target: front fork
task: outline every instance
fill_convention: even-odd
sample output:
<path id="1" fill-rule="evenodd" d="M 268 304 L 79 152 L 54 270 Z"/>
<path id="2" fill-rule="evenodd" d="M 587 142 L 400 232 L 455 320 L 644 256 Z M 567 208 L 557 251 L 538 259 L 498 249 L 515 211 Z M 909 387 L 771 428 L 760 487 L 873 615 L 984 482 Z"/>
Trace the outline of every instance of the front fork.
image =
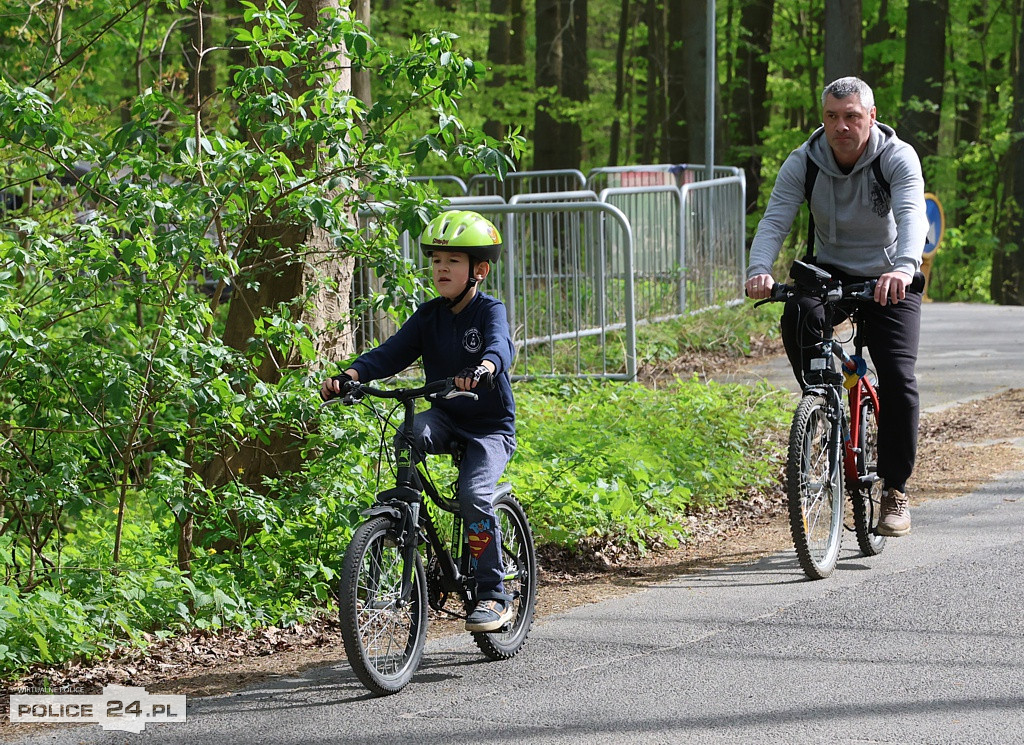
<path id="1" fill-rule="evenodd" d="M 403 563 L 400 592 L 396 605 L 401 608 L 408 604 L 412 594 L 413 575 L 420 536 L 419 531 L 419 521 L 420 507 L 419 494 L 414 488 L 401 486 L 378 494 L 375 504 L 360 514 L 369 517 L 385 517 L 390 518 L 392 529 L 386 539 L 392 541 L 403 557 Z M 377 578 L 371 578 L 375 586 Z"/>

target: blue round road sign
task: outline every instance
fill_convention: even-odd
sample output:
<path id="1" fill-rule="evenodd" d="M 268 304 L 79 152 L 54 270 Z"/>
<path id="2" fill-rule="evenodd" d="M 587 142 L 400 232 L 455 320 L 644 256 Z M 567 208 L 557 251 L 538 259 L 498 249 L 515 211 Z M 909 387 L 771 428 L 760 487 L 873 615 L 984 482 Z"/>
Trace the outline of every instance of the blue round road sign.
<path id="1" fill-rule="evenodd" d="M 945 219 L 943 209 L 941 203 L 935 195 L 930 193 L 925 193 L 926 211 L 929 226 L 924 249 L 924 254 L 929 254 L 937 250 L 942 239 L 945 227 Z"/>

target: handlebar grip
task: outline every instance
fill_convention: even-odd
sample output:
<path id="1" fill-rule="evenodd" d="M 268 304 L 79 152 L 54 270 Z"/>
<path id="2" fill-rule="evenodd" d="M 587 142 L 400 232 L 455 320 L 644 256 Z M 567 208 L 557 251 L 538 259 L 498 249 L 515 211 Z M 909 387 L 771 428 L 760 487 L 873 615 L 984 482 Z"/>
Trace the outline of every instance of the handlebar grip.
<path id="1" fill-rule="evenodd" d="M 922 272 L 916 272 L 911 283 L 908 287 L 908 291 L 919 292 L 923 292 L 925 288 L 926 278 Z"/>

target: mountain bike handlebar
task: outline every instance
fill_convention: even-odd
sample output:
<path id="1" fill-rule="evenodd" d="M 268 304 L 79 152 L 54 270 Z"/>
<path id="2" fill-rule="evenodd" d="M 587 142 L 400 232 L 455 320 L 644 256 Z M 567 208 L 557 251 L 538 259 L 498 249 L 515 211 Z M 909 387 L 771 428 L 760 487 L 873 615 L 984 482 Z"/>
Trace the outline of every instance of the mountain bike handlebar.
<path id="1" fill-rule="evenodd" d="M 458 397 L 467 397 L 478 400 L 478 395 L 471 391 L 460 390 L 456 387 L 453 376 L 428 383 L 420 387 L 410 388 L 380 389 L 354 380 L 350 385 L 349 390 L 342 396 L 331 399 L 338 400 L 345 405 L 352 405 L 367 395 L 380 398 L 396 399 L 403 402 L 410 401 L 417 398 L 436 398 L 450 399 Z"/>
<path id="2" fill-rule="evenodd" d="M 770 296 L 755 303 L 755 307 L 770 302 L 783 302 L 795 296 L 817 297 L 826 302 L 838 302 L 842 300 L 870 301 L 874 299 L 874 291 L 878 280 L 874 279 L 844 284 L 826 271 L 818 267 L 795 260 L 791 272 L 795 281 L 793 284 L 775 283 L 772 287 Z M 924 274 L 916 273 L 912 281 L 907 287 L 907 291 L 920 292 L 924 290 Z"/>

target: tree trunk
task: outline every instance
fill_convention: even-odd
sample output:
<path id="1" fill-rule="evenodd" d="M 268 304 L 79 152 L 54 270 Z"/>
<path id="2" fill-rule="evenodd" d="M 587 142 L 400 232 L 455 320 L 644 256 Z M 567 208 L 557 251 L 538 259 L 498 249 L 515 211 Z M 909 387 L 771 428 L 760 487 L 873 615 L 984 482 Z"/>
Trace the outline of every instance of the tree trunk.
<path id="1" fill-rule="evenodd" d="M 742 6 L 736 66 L 736 82 L 731 91 L 731 116 L 729 134 L 734 155 L 732 161 L 744 168 L 746 180 L 747 212 L 756 210 L 761 180 L 761 156 L 759 150 L 761 132 L 768 124 L 767 88 L 768 62 L 771 47 L 774 0 L 750 0 Z"/>
<path id="2" fill-rule="evenodd" d="M 674 162 L 704 163 L 706 151 L 706 126 L 705 115 L 706 109 L 707 51 L 707 3 L 699 2 L 682 2 L 683 26 L 682 49 L 683 90 L 687 151 L 672 153 Z"/>
<path id="3" fill-rule="evenodd" d="M 938 138 L 945 71 L 945 34 L 949 0 L 910 0 L 908 4 L 904 80 L 902 93 L 903 107 L 901 120 L 897 128 L 900 138 L 913 144 L 928 170 L 927 156 L 937 155 Z"/>
<path id="4" fill-rule="evenodd" d="M 827 83 L 846 76 L 861 76 L 863 65 L 862 19 L 861 0 L 831 0 L 825 3 L 824 46 L 824 78 Z"/>
<path id="5" fill-rule="evenodd" d="M 301 369 L 305 365 L 297 349 L 262 348 L 250 349 L 250 340 L 255 336 L 256 319 L 272 316 L 280 304 L 290 309 L 291 320 L 307 323 L 313 331 L 317 359 L 329 362 L 348 356 L 352 350 L 352 334 L 334 330 L 349 311 L 353 261 L 347 257 L 340 257 L 330 235 L 318 227 L 276 222 L 272 214 L 263 224 L 253 226 L 243 254 L 248 258 L 235 279 L 223 338 L 226 344 L 258 357 L 257 376 L 264 382 L 275 384 L 289 371 Z M 275 476 L 297 469 L 302 461 L 300 450 L 301 434 L 297 430 L 276 432 L 269 443 L 246 443 L 201 466 L 198 470 L 207 486 L 218 486 L 237 478 L 256 489 L 262 489 L 262 476 Z M 338 10 L 338 0 L 299 0 L 297 8 L 308 28 L 316 27 L 320 12 L 327 9 Z M 306 152 L 288 153 L 301 169 L 303 163 L 312 168 L 317 157 L 316 143 L 312 143 Z M 298 72 L 288 71 L 292 92 L 298 96 L 305 84 Z M 343 70 L 336 84 L 340 90 L 351 90 L 351 75 Z"/>
<path id="6" fill-rule="evenodd" d="M 1024 30 L 1017 26 L 1016 70 L 1013 78 L 1014 92 L 1012 119 L 1008 126 L 1014 136 L 1006 157 L 1005 180 L 1005 190 L 1007 197 L 1006 217 L 999 232 L 1002 241 L 993 256 L 991 295 L 995 302 L 1006 305 L 1024 305 L 1024 218 L 1021 213 L 1024 208 L 1024 63 Z"/>
<path id="7" fill-rule="evenodd" d="M 641 162 L 650 163 L 658 162 L 667 156 L 667 115 L 668 106 L 667 95 L 667 79 L 668 57 L 665 32 L 667 23 L 666 9 L 661 0 L 646 0 L 645 23 L 647 27 L 647 41 L 645 58 L 647 63 L 645 116 L 638 155 Z"/>
<path id="8" fill-rule="evenodd" d="M 588 43 L 587 39 L 588 23 L 588 11 L 587 0 L 562 0 L 561 15 L 566 25 L 563 46 L 562 71 L 562 93 L 569 101 L 581 104 L 588 100 Z M 562 168 L 580 169 L 582 160 L 582 132 L 578 115 L 564 118 L 560 125 L 563 154 Z"/>
<path id="9" fill-rule="evenodd" d="M 352 94 L 368 108 L 372 106 L 373 101 L 371 83 L 370 70 L 363 69 L 352 71 L 351 76 L 351 84 Z M 371 22 L 371 9 L 370 0 L 351 0 L 350 8 L 354 19 L 370 30 Z"/>
<path id="10" fill-rule="evenodd" d="M 535 86 L 541 91 L 535 107 L 533 140 L 534 144 L 534 170 L 558 169 L 562 156 L 562 146 L 558 138 L 559 129 L 554 110 L 554 98 L 546 89 L 551 89 L 556 97 L 561 88 L 562 54 L 562 39 L 560 13 L 560 0 L 537 0 L 535 15 L 536 48 L 535 53 Z"/>
<path id="11" fill-rule="evenodd" d="M 622 118 L 624 114 L 625 94 L 626 64 L 625 60 L 630 30 L 632 26 L 629 22 L 630 14 L 630 0 L 621 0 L 617 42 L 615 56 L 615 88 L 610 137 L 608 166 L 618 166 L 622 124 Z"/>
<path id="12" fill-rule="evenodd" d="M 490 0 L 490 13 L 495 17 L 489 30 L 487 59 L 492 69 L 487 81 L 487 87 L 493 91 L 487 119 L 482 127 L 487 135 L 496 139 L 501 139 L 506 135 L 507 129 L 504 113 L 503 97 L 500 90 L 508 83 L 505 69 L 509 63 L 510 29 L 508 0 Z"/>
<path id="13" fill-rule="evenodd" d="M 689 13 L 689 3 L 679 2 L 669 4 L 667 19 L 667 39 L 668 63 L 666 89 L 666 121 L 667 127 L 666 140 L 667 146 L 666 158 L 668 163 L 684 163 L 689 159 L 691 132 L 688 120 L 687 97 L 687 67 L 688 57 L 687 24 L 692 23 Z"/>

